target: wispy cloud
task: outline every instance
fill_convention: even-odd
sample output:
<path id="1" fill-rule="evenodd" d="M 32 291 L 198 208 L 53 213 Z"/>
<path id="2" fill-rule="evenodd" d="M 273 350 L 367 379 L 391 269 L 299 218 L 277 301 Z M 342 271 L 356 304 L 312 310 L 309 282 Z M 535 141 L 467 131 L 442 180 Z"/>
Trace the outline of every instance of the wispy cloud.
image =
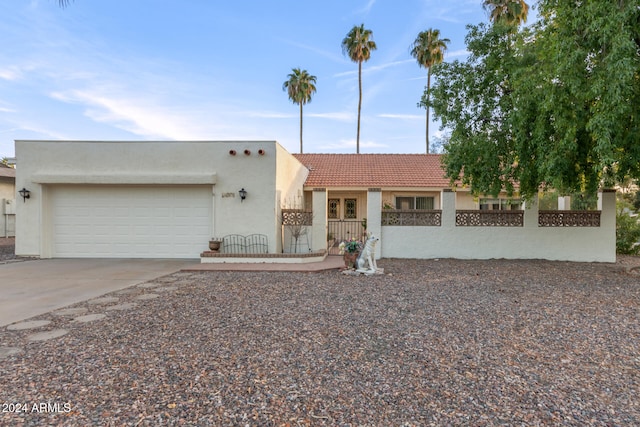
<path id="1" fill-rule="evenodd" d="M 384 118 L 392 119 L 409 120 L 423 120 L 426 118 L 425 117 L 421 115 L 401 114 L 378 114 L 377 117 Z"/>
<path id="2" fill-rule="evenodd" d="M 373 66 L 367 66 L 362 69 L 363 74 L 368 73 L 379 71 L 384 69 L 401 65 L 408 63 L 416 62 L 414 59 L 408 59 L 402 60 L 389 62 Z M 358 73 L 357 68 L 356 70 L 352 70 L 338 73 L 334 74 L 333 77 L 341 77 L 357 75 Z"/>
<path id="3" fill-rule="evenodd" d="M 19 80 L 23 76 L 23 72 L 19 68 L 12 66 L 6 68 L 0 69 L 0 79 L 11 81 Z"/>
<path id="4" fill-rule="evenodd" d="M 337 63 L 344 63 L 345 59 L 343 55 L 339 55 L 332 51 L 321 49 L 317 47 L 305 44 L 295 41 L 287 39 L 281 38 L 277 38 L 281 41 L 291 46 L 310 51 Z"/>
<path id="5" fill-rule="evenodd" d="M 201 129 L 197 122 L 189 119 L 180 114 L 158 106 L 152 102 L 145 102 L 138 97 L 134 98 L 111 96 L 96 92 L 77 90 L 66 92 L 51 93 L 52 98 L 64 102 L 85 105 L 85 116 L 97 122 L 106 123 L 135 134 L 148 138 L 189 139 L 197 139 L 202 137 Z"/>
<path id="6" fill-rule="evenodd" d="M 369 13 L 373 7 L 374 3 L 375 5 L 376 0 L 368 0 L 367 4 L 362 8 L 356 11 L 356 13 L 361 14 L 369 14 Z"/>
<path id="7" fill-rule="evenodd" d="M 341 121 L 344 122 L 349 122 L 355 120 L 355 114 L 347 112 L 332 112 L 328 113 L 312 113 L 307 116 L 312 117 Z"/>

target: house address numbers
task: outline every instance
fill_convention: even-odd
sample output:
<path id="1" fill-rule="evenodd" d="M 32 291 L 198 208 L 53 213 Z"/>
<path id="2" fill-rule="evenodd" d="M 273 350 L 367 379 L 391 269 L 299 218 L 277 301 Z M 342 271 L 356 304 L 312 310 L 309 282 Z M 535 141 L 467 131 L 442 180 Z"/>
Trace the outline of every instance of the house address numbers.
<path id="1" fill-rule="evenodd" d="M 235 193 L 233 192 L 225 192 L 227 193 L 222 193 L 222 198 L 227 198 L 232 197 L 230 198 L 235 198 Z"/>

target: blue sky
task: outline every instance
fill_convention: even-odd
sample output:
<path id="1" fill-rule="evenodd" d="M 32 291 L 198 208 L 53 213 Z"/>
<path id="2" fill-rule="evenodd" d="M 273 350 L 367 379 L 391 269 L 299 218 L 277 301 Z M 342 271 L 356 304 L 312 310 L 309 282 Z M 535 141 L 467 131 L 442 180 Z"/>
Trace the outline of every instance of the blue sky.
<path id="1" fill-rule="evenodd" d="M 420 30 L 439 28 L 442 36 L 451 40 L 445 60 L 465 58 L 465 24 L 488 21 L 480 0 L 326 0 L 319 2 L 280 0 L 269 1 L 249 0 L 222 1 L 210 0 L 73 0 L 66 9 L 59 8 L 57 0 L 13 0 L 0 2 L 0 157 L 14 155 L 14 139 L 171 140 L 276 140 L 291 152 L 299 152 L 299 111 L 281 88 L 292 68 L 301 67 L 317 77 L 317 92 L 304 109 L 304 151 L 308 153 L 355 153 L 358 92 L 357 66 L 342 54 L 340 42 L 353 25 L 366 24 L 379 48 L 363 66 L 363 99 L 360 153 L 424 153 L 424 109 L 416 108 L 426 82 L 426 70 L 417 66 L 408 49 Z M 439 135 L 438 124 L 431 124 L 431 135 Z"/>

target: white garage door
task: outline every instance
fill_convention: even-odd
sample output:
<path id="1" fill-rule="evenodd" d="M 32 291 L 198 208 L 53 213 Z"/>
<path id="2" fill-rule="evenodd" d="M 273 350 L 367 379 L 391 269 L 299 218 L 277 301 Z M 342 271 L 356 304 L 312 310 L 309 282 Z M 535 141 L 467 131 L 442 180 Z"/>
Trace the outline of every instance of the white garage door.
<path id="1" fill-rule="evenodd" d="M 57 186 L 51 189 L 53 244 L 53 257 L 157 258 L 198 258 L 200 253 L 207 248 L 212 222 L 212 195 L 211 186 L 172 186 L 162 187 L 140 186 Z"/>

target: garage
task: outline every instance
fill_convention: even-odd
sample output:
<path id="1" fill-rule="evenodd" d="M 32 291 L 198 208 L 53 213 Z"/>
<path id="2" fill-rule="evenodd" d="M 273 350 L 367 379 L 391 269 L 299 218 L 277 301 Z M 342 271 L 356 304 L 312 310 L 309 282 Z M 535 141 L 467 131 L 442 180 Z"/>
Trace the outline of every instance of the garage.
<path id="1" fill-rule="evenodd" d="M 48 196 L 51 209 L 51 256 L 59 258 L 83 257 L 94 258 L 198 258 L 201 252 L 206 249 L 212 226 L 212 185 L 170 185 L 166 186 L 134 185 L 54 185 L 49 187 Z"/>

